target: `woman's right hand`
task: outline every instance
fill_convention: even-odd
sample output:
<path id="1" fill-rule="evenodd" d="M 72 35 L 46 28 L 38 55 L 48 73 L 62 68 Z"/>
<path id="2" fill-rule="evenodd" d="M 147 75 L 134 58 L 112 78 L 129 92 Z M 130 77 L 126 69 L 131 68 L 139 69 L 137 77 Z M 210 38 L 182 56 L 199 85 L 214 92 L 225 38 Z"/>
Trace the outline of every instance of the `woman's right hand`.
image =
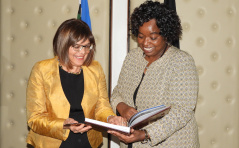
<path id="1" fill-rule="evenodd" d="M 137 110 L 134 108 L 130 106 L 129 106 L 126 104 L 122 102 L 120 102 L 117 106 L 117 110 L 120 114 L 122 117 L 127 119 L 128 122 L 129 120 L 133 115 L 137 113 Z"/>
<path id="2" fill-rule="evenodd" d="M 111 124 L 119 125 L 123 126 L 127 126 L 127 120 L 124 118 L 120 116 L 111 116 L 113 115 L 109 116 L 107 122 Z"/>
<path id="3" fill-rule="evenodd" d="M 127 143 L 131 143 L 139 141 L 143 141 L 145 138 L 145 132 L 141 130 L 137 130 L 131 129 L 129 136 L 128 134 L 126 134 L 122 133 L 115 130 L 108 130 L 107 132 L 119 138 L 119 140 L 127 144 Z"/>
<path id="4" fill-rule="evenodd" d="M 79 123 L 75 120 L 71 118 L 69 118 L 65 120 L 63 126 L 64 129 L 69 129 L 73 132 L 75 133 L 79 133 L 84 134 L 82 133 L 89 131 L 92 127 L 90 125 L 82 124 L 84 123 Z"/>

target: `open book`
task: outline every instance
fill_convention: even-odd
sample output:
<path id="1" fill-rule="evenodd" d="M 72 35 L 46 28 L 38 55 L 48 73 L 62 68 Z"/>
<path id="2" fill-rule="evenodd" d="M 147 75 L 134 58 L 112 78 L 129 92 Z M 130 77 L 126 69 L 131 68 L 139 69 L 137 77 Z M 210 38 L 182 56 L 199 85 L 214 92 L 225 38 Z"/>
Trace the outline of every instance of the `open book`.
<path id="1" fill-rule="evenodd" d="M 92 126 L 93 127 L 98 127 L 102 128 L 115 130 L 126 133 L 130 133 L 130 128 L 139 129 L 154 121 L 162 117 L 168 113 L 171 108 L 170 106 L 161 105 L 159 106 L 154 107 L 147 109 L 146 109 L 137 113 L 133 116 L 130 119 L 128 123 L 128 127 L 124 126 L 121 126 L 112 124 L 99 121 L 87 118 L 85 118 L 85 124 L 88 124 Z"/>

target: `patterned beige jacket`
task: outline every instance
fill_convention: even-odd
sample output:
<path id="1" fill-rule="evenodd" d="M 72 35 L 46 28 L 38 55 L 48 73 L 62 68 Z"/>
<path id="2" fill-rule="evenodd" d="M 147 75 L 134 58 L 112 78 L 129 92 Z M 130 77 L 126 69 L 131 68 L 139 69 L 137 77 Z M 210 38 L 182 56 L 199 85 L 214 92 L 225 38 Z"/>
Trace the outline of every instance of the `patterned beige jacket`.
<path id="1" fill-rule="evenodd" d="M 162 104 L 171 106 L 172 107 L 168 115 L 144 127 L 148 132 L 152 140 L 145 144 L 141 144 L 141 142 L 137 142 L 133 144 L 133 147 L 142 148 L 152 147 L 169 148 L 199 148 L 198 129 L 194 114 L 197 99 L 199 82 L 195 65 L 193 58 L 187 53 L 172 46 L 171 46 L 163 56 L 150 65 L 139 88 L 136 100 L 136 105 L 139 111 Z M 111 104 L 115 112 L 118 103 L 123 102 L 131 106 L 134 106 L 133 99 L 133 95 L 140 82 L 144 70 L 148 62 L 144 58 L 143 51 L 140 48 L 132 49 L 128 54 L 123 64 L 117 85 L 114 89 L 111 99 Z M 127 146 L 121 143 L 121 147 L 125 147 Z"/>

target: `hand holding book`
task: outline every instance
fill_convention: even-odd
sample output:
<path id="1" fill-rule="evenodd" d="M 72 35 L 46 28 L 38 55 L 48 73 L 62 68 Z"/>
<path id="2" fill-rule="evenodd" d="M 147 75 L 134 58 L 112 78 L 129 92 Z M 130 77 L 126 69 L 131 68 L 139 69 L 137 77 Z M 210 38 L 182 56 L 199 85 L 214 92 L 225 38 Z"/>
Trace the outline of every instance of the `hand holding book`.
<path id="1" fill-rule="evenodd" d="M 107 130 L 109 129 L 119 131 L 125 133 L 130 133 L 130 128 L 137 129 L 139 129 L 145 126 L 149 123 L 159 119 L 168 113 L 171 108 L 170 106 L 161 105 L 159 106 L 158 106 L 143 110 L 144 111 L 139 112 L 130 118 L 129 122 L 127 127 L 125 126 L 116 125 L 99 121 L 87 118 L 85 118 L 85 123 L 90 125 L 94 128 L 95 127 L 99 127 L 103 128 Z"/>
<path id="2" fill-rule="evenodd" d="M 91 128 L 92 130 L 92 126 L 91 125 L 87 125 L 84 123 L 80 123 L 73 119 L 73 118 L 69 118 L 65 120 L 63 125 L 63 129 L 70 129 L 72 132 L 77 133 L 81 133 L 81 134 L 90 130 Z"/>
<path id="3" fill-rule="evenodd" d="M 117 110 L 120 115 L 121 116 L 127 119 L 128 122 L 130 118 L 137 113 L 139 112 L 133 107 L 128 105 L 123 102 L 120 102 L 117 106 Z"/>
<path id="4" fill-rule="evenodd" d="M 107 117 L 107 122 L 111 124 L 125 126 L 127 126 L 127 120 L 124 118 L 120 116 L 109 115 L 111 116 Z"/>

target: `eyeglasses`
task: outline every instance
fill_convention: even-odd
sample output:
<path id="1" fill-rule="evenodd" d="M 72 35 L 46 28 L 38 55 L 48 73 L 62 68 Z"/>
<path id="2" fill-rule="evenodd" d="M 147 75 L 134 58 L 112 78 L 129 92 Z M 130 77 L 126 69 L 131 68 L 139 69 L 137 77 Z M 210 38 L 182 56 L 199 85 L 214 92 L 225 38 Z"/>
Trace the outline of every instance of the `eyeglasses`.
<path id="1" fill-rule="evenodd" d="M 85 52 L 90 52 L 91 49 L 93 49 L 93 45 L 74 45 L 76 46 L 72 46 L 74 51 L 79 52 L 84 48 L 85 48 Z"/>

